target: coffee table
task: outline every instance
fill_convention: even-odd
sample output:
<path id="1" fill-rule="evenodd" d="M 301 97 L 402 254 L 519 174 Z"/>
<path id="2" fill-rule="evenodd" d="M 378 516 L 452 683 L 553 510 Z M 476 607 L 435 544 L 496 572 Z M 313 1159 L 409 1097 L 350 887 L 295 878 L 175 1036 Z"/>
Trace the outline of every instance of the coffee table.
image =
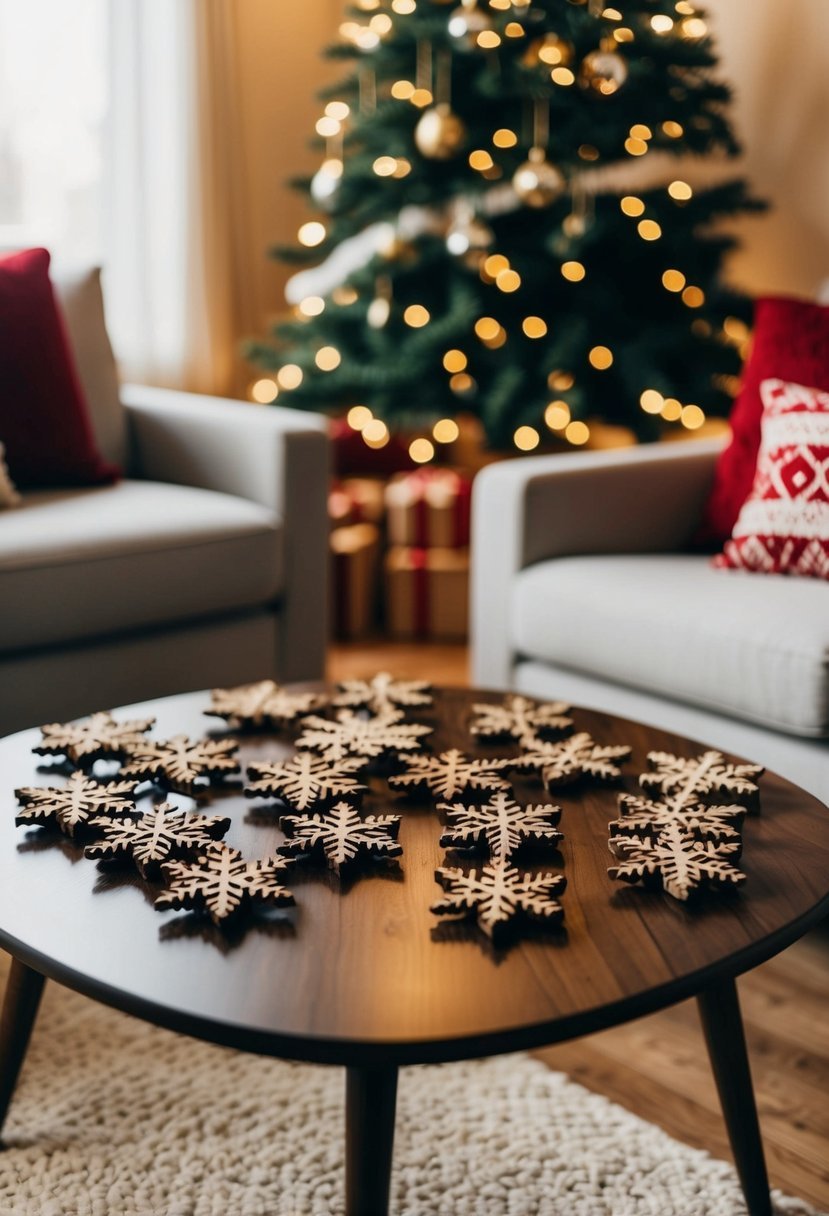
<path id="1" fill-rule="evenodd" d="M 817 800 L 773 773 L 762 778 L 762 814 L 746 819 L 742 864 L 749 878 L 741 893 L 688 908 L 660 894 L 623 887 L 608 880 L 607 822 L 616 815 L 616 789 L 592 785 L 563 790 L 553 799 L 563 807 L 561 861 L 567 878 L 564 931 L 531 934 L 508 949 L 492 950 L 475 928 L 435 921 L 427 909 L 440 894 L 432 872 L 445 861 L 437 816 L 429 803 L 389 793 L 384 781 L 373 779 L 366 810 L 402 810 L 400 874 L 379 873 L 339 886 L 334 878 L 291 881 L 299 905 L 282 927 L 271 921 L 227 937 L 191 914 L 153 912 L 149 889 L 127 871 L 103 872 L 61 839 L 50 848 L 14 824 L 14 787 L 50 782 L 31 750 L 40 732 L 28 731 L 0 741 L 0 943 L 14 956 L 0 1023 L 0 1123 L 6 1114 L 33 1025 L 45 977 L 164 1027 L 254 1053 L 345 1066 L 347 1127 L 346 1210 L 349 1216 L 381 1216 L 388 1208 L 398 1067 L 529 1049 L 590 1033 L 695 995 L 739 1174 L 751 1216 L 770 1214 L 768 1185 L 734 978 L 783 949 L 829 912 L 829 812 Z M 691 741 L 606 714 L 576 709 L 575 724 L 602 742 L 633 745 L 624 785 L 630 791 L 652 748 L 690 756 L 704 749 Z M 436 727 L 428 742 L 435 751 L 455 746 L 475 754 L 503 754 L 503 748 L 473 746 L 467 729 L 474 701 L 500 702 L 503 693 L 448 689 L 412 716 Z M 281 839 L 274 813 L 243 798 L 239 787 L 212 797 L 210 807 L 233 818 L 227 840 L 250 856 L 266 855 Z M 203 716 L 210 695 L 197 692 L 115 711 L 117 717 L 156 716 L 155 736 L 214 731 L 223 723 Z M 242 736 L 241 764 L 290 753 L 291 745 L 270 736 Z M 516 780 L 518 800 L 539 801 L 538 785 Z"/>

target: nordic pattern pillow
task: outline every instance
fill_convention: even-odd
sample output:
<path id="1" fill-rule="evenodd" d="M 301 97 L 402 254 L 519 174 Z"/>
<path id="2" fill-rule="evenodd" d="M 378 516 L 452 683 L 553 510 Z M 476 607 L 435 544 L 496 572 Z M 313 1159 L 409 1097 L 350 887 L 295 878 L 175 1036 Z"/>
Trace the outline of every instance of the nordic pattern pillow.
<path id="1" fill-rule="evenodd" d="M 0 509 L 18 505 L 20 501 L 20 497 L 9 475 L 7 467 L 4 459 L 5 453 L 4 445 L 0 442 Z"/>
<path id="2" fill-rule="evenodd" d="M 829 579 L 829 393 L 776 379 L 767 379 L 760 384 L 763 407 L 760 444 L 753 486 L 740 511 L 730 539 L 713 562 L 717 566 L 769 573 L 783 573 Z"/>

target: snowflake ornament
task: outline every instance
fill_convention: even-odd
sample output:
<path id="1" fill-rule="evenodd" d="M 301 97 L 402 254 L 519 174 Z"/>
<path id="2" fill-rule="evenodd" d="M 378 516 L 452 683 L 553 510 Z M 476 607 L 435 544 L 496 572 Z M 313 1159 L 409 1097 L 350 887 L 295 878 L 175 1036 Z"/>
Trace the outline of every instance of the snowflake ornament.
<path id="1" fill-rule="evenodd" d="M 85 848 L 85 856 L 89 859 L 111 861 L 131 857 L 143 877 L 155 877 L 163 863 L 187 857 L 204 849 L 227 832 L 231 822 L 229 818 L 188 813 L 167 802 L 161 802 L 142 815 L 118 820 L 97 819 L 92 822 L 100 829 L 102 838 Z"/>
<path id="2" fill-rule="evenodd" d="M 185 735 L 179 735 L 167 740 L 144 740 L 134 750 L 127 763 L 122 766 L 122 774 L 140 780 L 154 781 L 168 790 L 190 795 L 202 792 L 207 785 L 213 784 L 226 776 L 241 771 L 235 756 L 239 744 L 233 739 L 204 739 L 193 742 Z"/>
<path id="3" fill-rule="evenodd" d="M 741 827 L 745 814 L 745 808 L 739 805 L 710 805 L 697 801 L 686 800 L 676 807 L 671 801 L 662 802 L 622 793 L 619 797 L 620 818 L 609 825 L 610 836 L 625 835 L 632 832 L 655 833 L 674 823 L 691 832 L 697 837 L 739 844 L 741 840 Z"/>
<path id="4" fill-rule="evenodd" d="M 288 856 L 295 856 L 301 853 L 323 853 L 330 868 L 340 875 L 341 868 L 359 859 L 400 856 L 402 848 L 397 839 L 401 817 L 392 815 L 360 817 L 355 808 L 346 802 L 339 801 L 328 811 L 313 815 L 280 817 L 280 826 L 289 838 L 279 851 Z"/>
<path id="5" fill-rule="evenodd" d="M 569 731 L 574 723 L 568 715 L 570 706 L 562 702 L 551 702 L 538 704 L 522 696 L 514 695 L 505 699 L 503 705 L 474 704 L 472 708 L 477 716 L 470 725 L 470 731 L 473 736 L 485 739 L 514 738 L 524 746 L 530 747 L 535 744 L 540 734 L 551 732 L 559 734 Z"/>
<path id="6" fill-rule="evenodd" d="M 97 712 L 83 722 L 63 724 L 53 723 L 41 727 L 42 742 L 32 750 L 39 755 L 64 755 L 75 764 L 85 766 L 101 758 L 122 758 L 131 754 L 135 747 L 146 743 L 145 734 L 154 724 L 154 718 L 117 722 L 109 712 Z"/>
<path id="7" fill-rule="evenodd" d="M 264 903 L 279 907 L 292 905 L 296 902 L 291 892 L 282 885 L 283 876 L 292 863 L 282 857 L 270 857 L 255 861 L 245 861 L 239 851 L 222 842 L 211 844 L 194 860 L 169 862 L 162 867 L 166 887 L 155 900 L 155 907 L 161 911 L 181 908 L 207 912 L 216 925 L 228 920 L 248 903 Z"/>
<path id="8" fill-rule="evenodd" d="M 406 769 L 403 773 L 389 777 L 388 782 L 391 787 L 398 789 L 426 789 L 437 798 L 448 800 L 474 792 L 492 792 L 510 789 L 509 783 L 499 774 L 506 762 L 495 759 L 471 759 L 457 749 L 451 749 L 438 756 L 415 756 L 406 758 Z"/>
<path id="9" fill-rule="evenodd" d="M 672 795 L 677 801 L 688 800 L 697 801 L 708 795 L 727 796 L 746 805 L 754 804 L 759 791 L 754 779 L 765 772 L 762 766 L 752 764 L 728 763 L 719 751 L 710 750 L 688 760 L 669 753 L 654 751 L 648 754 L 647 759 L 650 771 L 640 775 L 640 784 L 646 789 L 662 795 Z"/>
<path id="10" fill-rule="evenodd" d="M 204 711 L 206 715 L 219 717 L 227 721 L 236 728 L 243 727 L 251 728 L 276 727 L 292 722 L 320 707 L 324 699 L 317 693 L 291 693 L 270 679 L 229 689 L 213 689 L 211 693 L 212 707 Z"/>
<path id="11" fill-rule="evenodd" d="M 63 787 L 26 787 L 15 790 L 15 795 L 23 809 L 17 812 L 15 821 L 18 826 L 40 825 L 57 827 L 67 835 L 74 837 L 77 831 L 94 823 L 97 816 L 119 816 L 136 813 L 135 798 L 136 783 L 132 781 L 101 783 L 76 771 L 70 775 Z"/>
<path id="12" fill-rule="evenodd" d="M 474 915 L 481 930 L 495 941 L 522 918 L 536 921 L 548 926 L 558 925 L 563 917 L 563 909 L 557 898 L 566 888 L 566 879 L 563 875 L 522 873 L 503 860 L 485 866 L 479 871 L 440 867 L 435 872 L 435 878 L 447 894 L 430 908 L 435 915 Z"/>
<path id="13" fill-rule="evenodd" d="M 347 709 L 339 709 L 335 721 L 314 716 L 305 719 L 303 732 L 297 741 L 297 748 L 318 751 L 328 760 L 337 761 L 349 756 L 377 757 L 383 754 L 392 754 L 419 749 L 422 735 L 431 733 L 431 727 L 403 722 L 403 715 L 399 711 L 389 712 L 373 718 L 364 718 Z"/>
<path id="14" fill-rule="evenodd" d="M 376 714 L 381 714 L 396 707 L 413 707 L 433 704 L 430 682 L 419 680 L 402 680 L 396 679 L 386 672 L 380 672 L 370 680 L 355 679 L 342 681 L 337 685 L 339 690 L 333 699 L 333 704 L 339 706 L 365 708 Z"/>
<path id="15" fill-rule="evenodd" d="M 555 848 L 562 839 L 562 833 L 555 829 L 561 814 L 561 808 L 551 805 L 535 805 L 521 806 L 513 801 L 506 792 L 496 792 L 488 802 L 474 806 L 441 804 L 437 809 L 446 813 L 448 824 L 440 839 L 440 845 L 445 848 L 461 849 L 485 847 L 493 859 L 507 859 L 524 845 L 541 845 Z"/>
<path id="16" fill-rule="evenodd" d="M 305 811 L 326 806 L 335 798 L 345 795 L 356 798 L 368 788 L 355 780 L 353 775 L 363 769 L 368 762 L 366 756 L 353 756 L 335 761 L 302 750 L 286 761 L 270 763 L 258 763 L 248 767 L 249 784 L 244 791 L 246 797 L 276 797 L 296 810 Z"/>
<path id="17" fill-rule="evenodd" d="M 654 835 L 632 831 L 629 835 L 618 835 L 611 838 L 610 847 L 620 860 L 607 870 L 610 877 L 629 883 L 661 884 L 666 893 L 681 901 L 687 900 L 692 893 L 704 887 L 733 888 L 745 882 L 746 875 L 726 859 L 739 856 L 740 843 L 701 840 L 688 829 L 677 823 L 671 823 Z"/>
<path id="18" fill-rule="evenodd" d="M 555 743 L 539 741 L 519 756 L 507 762 L 509 767 L 523 770 L 532 769 L 540 770 L 543 783 L 549 788 L 573 783 L 583 777 L 609 781 L 618 779 L 622 774 L 616 761 L 628 758 L 632 751 L 631 747 L 622 745 L 608 746 L 599 745 L 585 731 Z"/>

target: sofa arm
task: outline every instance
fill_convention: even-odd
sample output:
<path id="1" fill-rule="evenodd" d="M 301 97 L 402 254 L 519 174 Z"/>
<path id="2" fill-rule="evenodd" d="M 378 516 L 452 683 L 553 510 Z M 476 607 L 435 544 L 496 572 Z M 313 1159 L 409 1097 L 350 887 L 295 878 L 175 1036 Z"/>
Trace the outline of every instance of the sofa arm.
<path id="1" fill-rule="evenodd" d="M 723 444 L 717 440 L 525 458 L 490 465 L 479 473 L 473 486 L 471 633 L 473 681 L 484 686 L 508 687 L 514 661 L 510 641 L 509 607 L 514 577 L 523 567 L 548 558 L 580 554 L 671 551 L 684 548 L 690 539 L 711 486 L 715 460 Z"/>
<path id="2" fill-rule="evenodd" d="M 125 385 L 120 392 L 129 423 L 134 473 L 143 478 L 209 489 L 252 500 L 274 511 L 284 526 L 284 588 L 279 630 L 280 678 L 286 680 L 322 678 L 328 629 L 327 611 L 328 539 L 327 499 L 329 456 L 326 421 L 320 416 L 299 411 L 146 386 Z"/>

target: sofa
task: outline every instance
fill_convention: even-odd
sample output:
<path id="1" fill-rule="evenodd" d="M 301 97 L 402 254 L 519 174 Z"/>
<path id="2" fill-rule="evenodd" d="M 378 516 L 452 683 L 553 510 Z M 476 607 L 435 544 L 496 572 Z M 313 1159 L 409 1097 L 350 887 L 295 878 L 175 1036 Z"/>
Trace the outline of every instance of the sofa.
<path id="1" fill-rule="evenodd" d="M 109 485 L 24 492 L 20 506 L 0 512 L 0 733 L 171 693 L 271 677 L 286 681 L 322 677 L 327 636 L 327 514 L 328 444 L 324 419 L 306 413 L 144 386 L 120 386 L 105 324 L 99 273 L 88 270 L 52 276 L 101 453 L 124 469 L 125 477 Z"/>
<path id="2" fill-rule="evenodd" d="M 491 465 L 478 474 L 473 491 L 471 636 L 473 681 L 482 686 L 509 689 L 607 711 L 677 732 L 706 745 L 762 763 L 829 803 L 829 583 L 820 579 L 713 569 L 708 556 L 692 550 L 691 541 L 710 489 L 720 441 L 695 440 L 623 449 L 522 458 Z"/>

